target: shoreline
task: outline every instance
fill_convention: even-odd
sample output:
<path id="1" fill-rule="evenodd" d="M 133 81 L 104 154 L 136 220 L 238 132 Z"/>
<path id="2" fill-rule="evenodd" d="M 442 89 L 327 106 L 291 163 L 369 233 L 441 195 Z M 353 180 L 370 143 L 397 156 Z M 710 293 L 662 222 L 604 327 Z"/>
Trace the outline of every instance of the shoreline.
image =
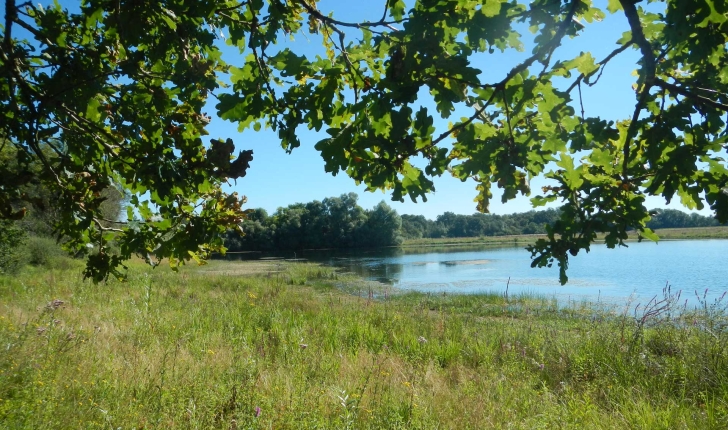
<path id="1" fill-rule="evenodd" d="M 465 237 L 459 238 L 437 238 L 407 239 L 398 247 L 402 248 L 417 247 L 442 246 L 483 245 L 501 245 L 505 244 L 524 245 L 532 244 L 536 240 L 540 238 L 547 238 L 546 234 L 525 234 L 523 235 L 497 236 Z M 660 241 L 712 239 L 728 239 L 728 226 L 720 226 L 718 227 L 704 227 L 682 228 L 660 229 L 654 231 L 660 237 Z M 635 233 L 632 233 L 626 242 L 637 242 L 638 240 Z M 604 239 L 603 235 L 599 235 L 595 244 Z M 647 238 L 642 240 L 649 241 Z"/>

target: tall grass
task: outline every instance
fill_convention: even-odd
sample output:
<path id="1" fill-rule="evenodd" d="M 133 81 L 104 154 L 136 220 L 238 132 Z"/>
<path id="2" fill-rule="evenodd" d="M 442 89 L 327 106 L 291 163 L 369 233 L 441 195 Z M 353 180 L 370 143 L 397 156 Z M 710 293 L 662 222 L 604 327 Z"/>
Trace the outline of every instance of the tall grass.
<path id="1" fill-rule="evenodd" d="M 560 307 L 553 301 L 530 296 L 393 294 L 383 289 L 369 294 L 370 286 L 321 266 L 277 263 L 244 276 L 245 264 L 217 263 L 214 267 L 177 273 L 133 267 L 128 282 L 95 285 L 82 281 L 75 270 L 36 270 L 14 277 L 0 277 L 0 428 L 227 428 L 666 428 L 725 428 L 728 417 L 728 365 L 726 315 L 722 302 L 707 303 L 703 294 L 700 308 L 677 313 L 653 307 L 596 310 L 589 306 Z"/>

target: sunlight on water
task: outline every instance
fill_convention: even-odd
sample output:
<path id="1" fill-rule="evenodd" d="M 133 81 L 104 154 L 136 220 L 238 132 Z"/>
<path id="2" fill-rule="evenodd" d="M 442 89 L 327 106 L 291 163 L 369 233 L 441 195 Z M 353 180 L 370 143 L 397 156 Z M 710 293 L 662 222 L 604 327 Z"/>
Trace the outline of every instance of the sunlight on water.
<path id="1" fill-rule="evenodd" d="M 472 293 L 495 292 L 505 293 L 507 285 L 510 294 L 528 293 L 554 297 L 560 300 L 581 300 L 619 302 L 647 300 L 656 295 L 660 296 L 664 287 L 669 284 L 674 292 L 683 291 L 683 297 L 692 305 L 697 303 L 694 292 L 709 289 L 708 299 L 716 298 L 728 289 L 728 264 L 724 264 L 728 251 L 728 240 L 691 240 L 687 241 L 665 241 L 658 243 L 630 243 L 629 247 L 610 250 L 603 246 L 593 246 L 591 252 L 571 258 L 568 274 L 570 279 L 564 287 L 559 284 L 557 268 L 534 269 L 530 267 L 530 254 L 521 248 L 473 248 L 466 250 L 429 252 L 418 248 L 415 254 L 396 249 L 355 254 L 324 255 L 313 252 L 306 253 L 306 258 L 332 265 L 372 280 L 385 283 L 399 289 L 432 292 Z"/>

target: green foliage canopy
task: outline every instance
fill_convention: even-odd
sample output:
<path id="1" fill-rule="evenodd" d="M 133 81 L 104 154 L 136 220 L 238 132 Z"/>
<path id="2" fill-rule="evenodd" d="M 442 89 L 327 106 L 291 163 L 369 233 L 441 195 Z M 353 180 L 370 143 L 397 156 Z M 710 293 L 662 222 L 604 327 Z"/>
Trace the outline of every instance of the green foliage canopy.
<path id="1" fill-rule="evenodd" d="M 430 220 L 422 216 L 402 215 L 402 235 L 408 239 L 448 237 L 452 238 L 461 237 L 473 237 L 496 236 L 531 234 L 547 234 L 547 228 L 555 223 L 560 217 L 560 211 L 555 209 L 500 215 L 476 213 L 471 215 L 464 215 L 447 212 L 437 216 L 436 220 Z"/>
<path id="2" fill-rule="evenodd" d="M 251 210 L 241 225 L 242 233 L 230 230 L 225 236 L 225 246 L 232 251 L 279 251 L 315 249 L 339 249 L 369 247 L 395 246 L 401 244 L 402 218 L 383 201 L 370 210 L 365 210 L 357 204 L 358 197 L 354 192 L 339 196 L 306 203 L 298 203 L 279 208 L 271 217 L 262 209 Z"/>
<path id="3" fill-rule="evenodd" d="M 701 208 L 707 203 L 721 222 L 728 220 L 728 171 L 723 157 L 728 107 L 728 6 L 724 0 L 666 1 L 661 13 L 650 12 L 631 0 L 609 0 L 604 11 L 588 0 L 417 0 L 409 10 L 402 0 L 384 0 L 382 19 L 376 22 L 343 22 L 318 10 L 316 0 L 187 0 L 163 1 L 85 0 L 79 12 L 6 0 L 0 59 L 1 130 L 18 152 L 21 162 L 39 161 L 45 167 L 40 179 L 61 196 L 62 217 L 55 227 L 75 251 L 93 242 L 101 251 L 90 257 L 87 274 L 98 281 L 133 254 L 170 258 L 173 263 L 190 258 L 199 259 L 222 247 L 221 233 L 244 219 L 243 199 L 222 191 L 228 180 L 243 177 L 253 156 L 249 150 L 235 155 L 232 140 L 204 142 L 209 117 L 202 111 L 211 95 L 217 99 L 216 114 L 245 128 L 272 127 L 287 151 L 299 147 L 298 127 L 323 130 L 329 135 L 316 144 L 330 173 L 344 172 L 370 189 L 390 189 L 393 199 L 423 199 L 434 189 L 433 177 L 447 173 L 476 184 L 478 210 L 487 213 L 493 183 L 501 189 L 503 202 L 532 191 L 528 182 L 539 175 L 554 181 L 531 199 L 536 206 L 560 199 L 564 204 L 561 218 L 548 229 L 548 237 L 531 248 L 534 267 L 558 263 L 565 283 L 568 257 L 590 247 L 598 232 L 605 232 L 608 247 L 620 245 L 632 227 L 651 239 L 657 238 L 644 224 L 651 218 L 643 203 L 647 194 L 680 199 L 687 207 Z M 628 49 L 640 53 L 631 118 L 586 117 L 579 107 L 581 87 L 597 85 L 608 63 Z M 630 26 L 610 55 L 597 60 L 588 52 L 563 60 L 554 52 L 608 13 L 622 17 Z M 496 51 L 523 50 L 525 37 L 516 30 L 527 27 L 534 33 L 532 54 L 497 80 L 487 80 L 470 60 Z M 127 222 L 110 228 L 100 216 L 101 190 L 113 184 L 132 195 Z M 308 57 L 280 45 L 288 37 L 302 34 L 322 42 L 322 56 Z M 5 219 L 20 216 L 8 203 L 17 189 L 4 182 L 0 189 L 0 211 Z M 223 61 L 220 34 L 242 54 L 234 61 Z M 436 130 L 434 115 L 451 119 L 447 130 Z M 120 256 L 104 252 L 110 239 L 120 243 Z M 433 99 L 436 113 L 419 103 L 424 93 Z M 563 88 L 553 85 L 554 78 L 567 78 L 571 84 Z M 455 110 L 469 108 L 472 115 L 454 119 Z M 49 158 L 42 152 L 41 143 L 55 149 Z"/>

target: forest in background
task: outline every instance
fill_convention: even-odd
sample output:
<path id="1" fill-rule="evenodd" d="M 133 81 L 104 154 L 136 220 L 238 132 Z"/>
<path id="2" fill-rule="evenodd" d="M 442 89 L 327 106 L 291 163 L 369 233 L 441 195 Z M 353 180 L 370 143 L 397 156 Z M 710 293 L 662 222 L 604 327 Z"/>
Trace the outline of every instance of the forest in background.
<path id="1" fill-rule="evenodd" d="M 241 225 L 242 235 L 236 231 L 229 231 L 225 238 L 225 246 L 230 251 L 264 251 L 281 250 L 394 246 L 399 245 L 402 241 L 402 219 L 393 208 L 382 202 L 370 210 L 365 210 L 357 204 L 358 196 L 354 192 L 339 196 L 306 203 L 297 203 L 279 209 L 271 216 L 263 209 L 253 209 Z"/>
<path id="2" fill-rule="evenodd" d="M 308 203 L 298 203 L 279 208 L 275 213 L 269 214 L 263 209 L 252 209 L 241 225 L 242 234 L 237 231 L 229 231 L 225 238 L 225 245 L 229 251 L 267 251 L 309 249 L 382 247 L 399 245 L 406 239 L 433 238 L 450 238 L 536 234 L 546 234 L 546 226 L 556 221 L 560 215 L 560 209 L 550 209 L 502 215 L 476 213 L 471 216 L 446 212 L 432 220 L 420 215 L 400 215 L 383 201 L 370 210 L 359 207 L 357 194 L 349 193 Z M 707 227 L 720 225 L 716 219 L 694 213 L 690 214 L 674 209 L 652 210 L 654 215 L 647 225 L 650 229 L 671 228 Z"/>

